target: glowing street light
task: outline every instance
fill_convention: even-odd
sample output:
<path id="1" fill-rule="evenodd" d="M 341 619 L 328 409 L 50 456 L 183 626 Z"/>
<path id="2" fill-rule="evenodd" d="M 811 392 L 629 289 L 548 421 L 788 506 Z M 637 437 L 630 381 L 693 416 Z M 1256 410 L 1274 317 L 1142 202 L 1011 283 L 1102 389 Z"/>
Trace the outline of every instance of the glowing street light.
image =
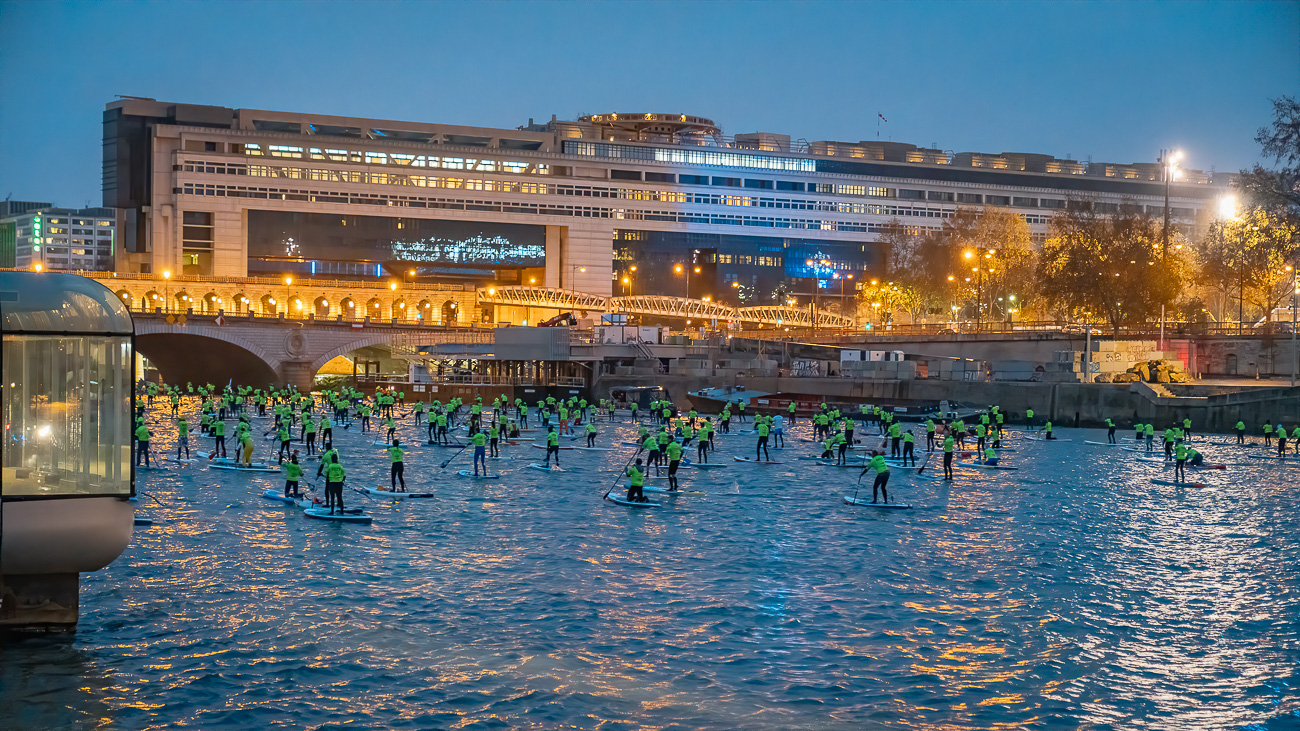
<path id="1" fill-rule="evenodd" d="M 1235 218 L 1237 213 L 1237 202 L 1235 196 L 1228 194 L 1220 197 L 1218 201 L 1218 216 L 1220 220 L 1230 220 Z"/>

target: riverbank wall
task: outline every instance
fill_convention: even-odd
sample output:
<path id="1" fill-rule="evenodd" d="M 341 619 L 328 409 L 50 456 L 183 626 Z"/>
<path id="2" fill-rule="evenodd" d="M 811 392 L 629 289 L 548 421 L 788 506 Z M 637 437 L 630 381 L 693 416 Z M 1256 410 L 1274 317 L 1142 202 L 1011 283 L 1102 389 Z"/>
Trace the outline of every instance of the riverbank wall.
<path id="1" fill-rule="evenodd" d="M 1038 421 L 1047 417 L 1060 426 L 1103 427 L 1107 417 L 1126 427 L 1134 422 L 1168 424 L 1190 417 L 1194 429 L 1229 432 L 1240 419 L 1254 434 L 1265 421 L 1294 428 L 1300 424 L 1300 387 L 1201 387 L 1190 385 L 940 381 L 931 379 L 883 381 L 842 378 L 742 377 L 722 379 L 704 375 L 666 374 L 637 376 L 602 374 L 594 379 L 592 392 L 599 397 L 615 387 L 662 386 L 680 409 L 691 407 L 686 393 L 710 387 L 741 386 L 754 391 L 804 394 L 824 397 L 828 402 L 903 405 L 948 401 L 976 407 L 997 404 L 1015 420 L 1032 408 Z"/>

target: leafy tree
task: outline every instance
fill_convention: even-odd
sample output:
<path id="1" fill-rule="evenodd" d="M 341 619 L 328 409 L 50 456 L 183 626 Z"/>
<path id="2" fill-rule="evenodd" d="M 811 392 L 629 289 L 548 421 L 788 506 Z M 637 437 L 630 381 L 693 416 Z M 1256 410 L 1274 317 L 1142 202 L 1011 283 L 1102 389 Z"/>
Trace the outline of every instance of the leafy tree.
<path id="1" fill-rule="evenodd" d="M 1274 118 L 1270 126 L 1260 128 L 1254 140 L 1260 144 L 1264 155 L 1272 158 L 1280 167 L 1271 171 L 1257 164 L 1252 170 L 1242 171 L 1236 184 L 1258 203 L 1275 210 L 1288 209 L 1293 215 L 1300 211 L 1300 104 L 1292 97 L 1284 95 L 1273 100 Z"/>
<path id="2" fill-rule="evenodd" d="M 1161 306 L 1172 302 L 1179 293 L 1184 277 L 1183 251 L 1172 250 L 1168 257 L 1162 256 L 1160 223 L 1145 214 L 1132 212 L 1109 216 L 1095 213 L 1089 205 L 1078 205 L 1061 212 L 1052 219 L 1050 234 L 1039 261 L 1038 271 L 1041 293 L 1050 305 L 1064 308 L 1076 314 L 1106 322 L 1117 335 L 1120 327 L 1148 321 L 1159 314 Z"/>
<path id="3" fill-rule="evenodd" d="M 1271 213 L 1262 207 L 1254 207 L 1240 216 L 1213 223 L 1207 232 L 1205 250 L 1208 263 L 1217 271 L 1216 281 L 1228 280 L 1235 287 L 1238 320 L 1244 323 L 1246 319 L 1246 304 L 1251 305 L 1251 315 L 1266 316 L 1290 295 L 1296 257 L 1300 255 L 1295 242 L 1295 227 L 1282 213 Z"/>

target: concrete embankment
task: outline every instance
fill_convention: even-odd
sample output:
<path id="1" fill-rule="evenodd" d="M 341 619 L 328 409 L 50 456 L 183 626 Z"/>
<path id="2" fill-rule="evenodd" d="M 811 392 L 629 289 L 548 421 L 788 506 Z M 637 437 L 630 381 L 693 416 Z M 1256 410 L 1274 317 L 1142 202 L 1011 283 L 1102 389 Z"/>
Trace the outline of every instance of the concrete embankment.
<path id="1" fill-rule="evenodd" d="M 943 400 L 979 407 L 995 403 L 1018 418 L 1032 407 L 1037 419 L 1048 418 L 1063 426 L 1102 426 L 1108 417 L 1125 426 L 1135 421 L 1160 425 L 1191 418 L 1195 429 L 1228 431 L 1241 419 L 1254 433 L 1266 421 L 1294 428 L 1300 420 L 1300 387 L 1199 387 L 1190 385 L 985 382 L 925 380 L 899 381 L 870 381 L 842 378 L 748 377 L 722 379 L 699 376 L 665 374 L 650 376 L 598 375 L 593 384 L 593 395 L 606 395 L 612 387 L 662 385 L 679 408 L 689 408 L 687 392 L 709 387 L 743 385 L 749 390 L 817 395 L 836 402 L 909 405 L 933 404 Z"/>

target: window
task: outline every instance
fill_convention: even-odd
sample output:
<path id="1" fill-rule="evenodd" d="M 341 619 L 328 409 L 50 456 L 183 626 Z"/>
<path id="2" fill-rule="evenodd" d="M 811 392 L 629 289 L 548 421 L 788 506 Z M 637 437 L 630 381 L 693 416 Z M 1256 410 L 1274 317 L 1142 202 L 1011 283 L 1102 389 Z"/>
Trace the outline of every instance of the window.
<path id="1" fill-rule="evenodd" d="M 648 182 L 675 183 L 675 175 L 666 173 L 645 172 L 644 176 L 644 180 Z"/>
<path id="2" fill-rule="evenodd" d="M 1036 198 L 1016 197 L 1013 200 L 1013 205 L 1019 207 L 1038 207 Z"/>
<path id="3" fill-rule="evenodd" d="M 979 204 L 983 202 L 983 196 L 980 194 L 956 193 L 956 200 L 958 203 Z"/>
<path id="4" fill-rule="evenodd" d="M 951 202 L 955 200 L 954 194 L 950 192 L 934 191 L 927 191 L 927 199 L 931 201 L 938 201 Z"/>
<path id="5" fill-rule="evenodd" d="M 185 211 L 182 215 L 182 231 L 183 249 L 212 249 L 214 240 L 213 214 L 209 212 L 193 211 Z"/>
<path id="6" fill-rule="evenodd" d="M 1010 205 L 1010 197 L 1006 196 L 990 195 L 985 195 L 985 202 L 987 205 L 1006 206 Z"/>
<path id="7" fill-rule="evenodd" d="M 890 193 L 888 188 L 880 186 L 869 186 L 867 190 L 868 196 L 875 197 L 889 197 Z"/>
<path id="8" fill-rule="evenodd" d="M 1092 210 L 1097 213 L 1106 214 L 1114 214 L 1119 212 L 1119 204 L 1099 202 L 1095 202 L 1092 206 Z"/>
<path id="9" fill-rule="evenodd" d="M 1065 201 L 1061 199 L 1052 199 L 1044 198 L 1039 200 L 1039 207 L 1053 209 L 1065 209 Z"/>
<path id="10" fill-rule="evenodd" d="M 898 198 L 906 200 L 924 200 L 925 196 L 925 192 L 921 190 L 907 189 L 898 189 Z"/>
<path id="11" fill-rule="evenodd" d="M 628 170 L 610 169 L 610 175 L 611 179 L 618 180 L 633 180 L 640 181 L 642 178 L 641 172 Z"/>
<path id="12" fill-rule="evenodd" d="M 773 189 L 774 185 L 772 180 L 750 179 L 744 179 L 744 187 L 748 188 L 767 189 Z"/>
<path id="13" fill-rule="evenodd" d="M 786 181 L 776 181 L 776 189 L 784 191 L 799 191 L 801 192 L 805 190 L 805 184 L 800 182 Z"/>
<path id="14" fill-rule="evenodd" d="M 279 145 L 270 145 L 269 149 L 271 157 L 292 158 L 303 158 L 303 148 L 299 147 Z"/>
<path id="15" fill-rule="evenodd" d="M 852 185 L 837 185 L 837 193 L 844 195 L 864 196 L 866 193 L 866 186 Z"/>
<path id="16" fill-rule="evenodd" d="M 680 184 L 689 185 L 708 185 L 709 181 L 708 176 L 696 175 L 687 175 L 683 174 L 678 176 L 679 182 Z"/>
<path id="17" fill-rule="evenodd" d="M 715 186 L 740 187 L 742 181 L 738 178 L 722 177 L 715 176 L 711 178 L 711 184 Z"/>
<path id="18" fill-rule="evenodd" d="M 217 152 L 217 143 L 210 141 L 204 141 L 204 152 Z"/>

